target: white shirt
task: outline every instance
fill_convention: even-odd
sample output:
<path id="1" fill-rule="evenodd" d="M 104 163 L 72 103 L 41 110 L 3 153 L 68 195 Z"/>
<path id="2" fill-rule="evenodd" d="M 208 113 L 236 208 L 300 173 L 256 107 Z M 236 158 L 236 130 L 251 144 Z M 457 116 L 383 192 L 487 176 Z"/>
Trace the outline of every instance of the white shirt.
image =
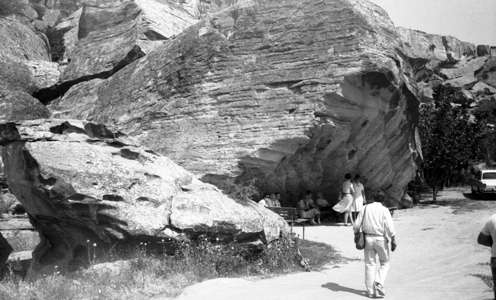
<path id="1" fill-rule="evenodd" d="M 355 199 L 361 197 L 363 197 L 362 192 L 364 191 L 364 187 L 362 183 L 360 182 L 356 182 L 358 183 L 353 183 L 353 190 L 354 188 L 353 196 Z"/>
<path id="2" fill-rule="evenodd" d="M 359 230 L 362 223 L 362 219 L 364 218 L 363 223 L 362 231 L 366 234 L 374 235 L 378 236 L 382 236 L 390 240 L 391 238 L 395 236 L 395 231 L 394 226 L 391 215 L 388 209 L 379 202 L 375 202 L 365 206 L 359 213 L 359 214 L 354 225 L 354 230 L 357 231 Z M 365 219 L 364 214 L 365 210 L 366 212 Z"/>
<path id="3" fill-rule="evenodd" d="M 496 257 L 496 214 L 495 214 L 490 217 L 490 218 L 486 223 L 483 228 L 481 232 L 485 235 L 490 235 L 493 241 L 491 252 L 491 257 Z"/>

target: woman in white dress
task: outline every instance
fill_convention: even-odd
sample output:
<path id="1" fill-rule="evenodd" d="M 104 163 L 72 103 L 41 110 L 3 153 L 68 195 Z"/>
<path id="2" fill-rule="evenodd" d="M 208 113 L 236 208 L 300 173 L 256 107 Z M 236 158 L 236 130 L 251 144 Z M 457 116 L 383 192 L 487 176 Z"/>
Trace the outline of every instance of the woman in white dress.
<path id="1" fill-rule="evenodd" d="M 340 194 L 340 201 L 332 208 L 336 211 L 340 213 L 344 213 L 344 221 L 345 225 L 351 225 L 353 221 L 351 217 L 351 208 L 352 210 L 354 188 L 350 178 L 352 178 L 351 174 L 345 174 L 345 180 L 342 185 L 342 188 Z M 350 223 L 347 222 L 350 218 Z"/>
<path id="2" fill-rule="evenodd" d="M 360 181 L 360 175 L 358 174 L 353 178 L 352 182 L 354 191 L 353 194 L 353 199 L 354 197 L 352 208 L 352 217 L 354 221 L 366 202 L 365 195 L 364 187 L 362 183 Z"/>

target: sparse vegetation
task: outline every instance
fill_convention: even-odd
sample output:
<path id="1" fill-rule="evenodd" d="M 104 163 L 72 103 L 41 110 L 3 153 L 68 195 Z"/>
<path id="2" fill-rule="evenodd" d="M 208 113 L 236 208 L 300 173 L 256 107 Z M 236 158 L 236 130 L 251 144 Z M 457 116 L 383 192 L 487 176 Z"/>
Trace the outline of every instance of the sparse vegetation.
<path id="1" fill-rule="evenodd" d="M 308 255 L 307 260 L 312 268 L 319 268 L 323 265 L 339 258 L 335 251 L 328 245 L 313 242 L 283 239 L 266 245 L 256 247 L 237 244 L 227 244 L 221 245 L 213 243 L 204 238 L 200 238 L 196 243 L 181 243 L 174 256 L 160 255 L 145 255 L 147 249 L 139 248 L 135 258 L 117 266 L 118 270 L 92 268 L 68 274 L 55 273 L 32 282 L 19 281 L 11 275 L 0 284 L 0 299 L 8 300 L 81 299 L 139 299 L 160 295 L 172 297 L 178 295 L 186 286 L 206 280 L 219 277 L 262 276 L 304 270 L 300 265 L 301 259 L 298 249 L 298 243 L 303 256 Z"/>

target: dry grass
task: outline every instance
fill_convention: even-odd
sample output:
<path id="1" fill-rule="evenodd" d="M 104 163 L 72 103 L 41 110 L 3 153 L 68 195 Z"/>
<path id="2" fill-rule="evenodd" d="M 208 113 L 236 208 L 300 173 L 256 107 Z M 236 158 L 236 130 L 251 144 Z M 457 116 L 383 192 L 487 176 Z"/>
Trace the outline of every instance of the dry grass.
<path id="1" fill-rule="evenodd" d="M 20 281 L 11 276 L 3 281 L 0 285 L 0 300 L 35 300 L 55 299 L 59 300 L 98 299 L 145 299 L 158 295 L 168 297 L 177 296 L 187 286 L 206 280 L 221 277 L 268 276 L 290 272 L 303 271 L 298 245 L 301 249 L 301 253 L 306 256 L 311 268 L 318 269 L 323 265 L 338 259 L 335 251 L 328 245 L 306 241 L 293 241 L 284 239 L 261 247 L 248 247 L 236 244 L 220 245 L 211 243 L 205 239 L 193 244 L 182 244 L 174 256 L 154 256 L 146 254 L 147 250 L 142 248 L 138 250 L 134 259 L 105 264 L 107 268 L 102 265 L 96 265 L 87 270 L 82 270 L 69 274 L 56 273 L 32 282 Z"/>

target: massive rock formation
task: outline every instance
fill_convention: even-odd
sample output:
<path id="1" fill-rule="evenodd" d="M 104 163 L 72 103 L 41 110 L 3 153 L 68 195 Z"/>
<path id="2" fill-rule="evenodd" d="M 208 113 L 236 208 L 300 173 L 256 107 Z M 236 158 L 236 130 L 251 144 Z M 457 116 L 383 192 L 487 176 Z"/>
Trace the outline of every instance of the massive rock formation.
<path id="1" fill-rule="evenodd" d="M 189 28 L 173 40 L 118 72 L 109 79 L 86 82 L 75 86 L 50 106 L 54 116 L 86 119 L 109 124 L 137 138 L 152 149 L 164 154 L 196 174 L 212 180 L 229 176 L 244 180 L 255 178 L 264 189 L 282 191 L 286 199 L 295 199 L 302 190 L 324 191 L 332 200 L 336 198 L 343 175 L 347 172 L 360 173 L 366 178 L 368 189 L 383 189 L 393 202 L 399 200 L 415 171 L 414 156 L 415 151 L 414 130 L 417 108 L 417 101 L 407 76 L 410 68 L 396 49 L 401 47 L 399 35 L 385 12 L 380 8 L 366 1 L 346 0 L 320 1 L 237 1 L 239 5 L 224 10 Z"/>
<path id="2" fill-rule="evenodd" d="M 432 88 L 438 85 L 449 85 L 463 91 L 467 98 L 474 99 L 478 97 L 487 87 L 490 91 L 496 86 L 496 82 L 491 82 L 491 76 L 496 76 L 496 70 L 491 68 L 496 59 L 489 55 L 489 50 L 480 50 L 491 48 L 488 46 L 478 46 L 465 42 L 459 40 L 453 37 L 436 35 L 409 29 L 399 28 L 401 43 L 401 52 L 410 63 L 412 67 L 412 76 L 420 89 L 420 94 L 423 101 L 432 101 Z"/>
<path id="3" fill-rule="evenodd" d="M 48 42 L 44 36 L 39 34 L 31 27 L 14 18 L 0 18 L 0 35 L 2 39 L 0 46 L 0 86 L 14 90 L 21 90 L 29 93 L 55 84 L 59 78 L 59 73 L 57 68 L 57 64 L 50 62 L 50 56 Z"/>
<path id="4" fill-rule="evenodd" d="M 201 182 L 188 172 L 168 159 L 149 150 L 134 146 L 130 140 L 118 133 L 113 133 L 103 126 L 81 121 L 44 120 L 24 121 L 18 125 L 11 123 L 0 125 L 0 143 L 3 147 L 2 155 L 10 189 L 22 203 L 28 212 L 36 229 L 40 232 L 41 242 L 34 252 L 33 270 L 38 271 L 55 265 L 64 268 L 80 264 L 88 259 L 88 250 L 104 253 L 111 247 L 119 249 L 136 245 L 138 241 L 159 242 L 194 237 L 200 234 L 211 234 L 223 240 L 252 241 L 256 240 L 271 241 L 287 231 L 287 223 L 277 215 L 251 201 L 236 201 L 224 195 L 214 186 Z M 96 249 L 89 249 L 94 243 L 98 244 Z"/>
<path id="5" fill-rule="evenodd" d="M 446 86 L 455 92 L 452 102 L 457 105 L 464 105 L 470 108 L 474 121 L 480 122 L 482 126 L 488 125 L 486 129 L 487 134 L 482 143 L 486 151 L 486 163 L 493 164 L 496 160 L 496 149 L 494 145 L 496 138 L 496 133 L 493 128 L 496 123 L 496 58 L 490 51 L 496 48 L 484 45 L 474 45 L 460 41 L 452 37 L 435 35 L 408 29 L 400 29 L 402 44 L 401 51 L 412 67 L 411 73 L 416 82 L 419 96 L 423 102 L 432 102 L 434 97 L 433 90 L 440 85 Z"/>
<path id="6" fill-rule="evenodd" d="M 50 62 L 50 56 L 48 46 L 42 35 L 37 34 L 33 28 L 25 24 L 14 18 L 0 18 L 0 34 L 1 38 L 0 49 L 0 122 L 45 118 L 49 116 L 47 108 L 31 95 L 34 91 L 51 85 L 57 82 L 59 75 L 56 64 Z M 3 165 L 0 157 L 0 195 L 7 191 L 6 180 L 3 173 Z"/>
<path id="7" fill-rule="evenodd" d="M 54 49 L 53 54 L 54 59 L 60 63 L 62 71 L 60 82 L 50 88 L 40 91 L 36 96 L 46 103 L 64 93 L 73 84 L 94 78 L 107 78 L 121 68 L 144 55 L 174 36 L 178 34 L 197 20 L 180 6 L 165 1 L 153 0 L 134 0 L 122 1 L 116 0 L 94 1 L 86 0 L 81 8 L 59 22 L 49 33 L 50 41 Z"/>
<path id="8" fill-rule="evenodd" d="M 35 31 L 30 27 L 13 18 L 0 18 L 0 35 L 2 38 L 2 43 L 0 43 L 0 121 L 23 120 L 27 119 L 48 117 L 48 110 L 36 99 L 29 94 L 39 89 L 54 84 L 58 79 L 58 72 L 56 67 L 49 61 L 50 57 L 47 45 L 41 36 L 37 35 Z"/>

